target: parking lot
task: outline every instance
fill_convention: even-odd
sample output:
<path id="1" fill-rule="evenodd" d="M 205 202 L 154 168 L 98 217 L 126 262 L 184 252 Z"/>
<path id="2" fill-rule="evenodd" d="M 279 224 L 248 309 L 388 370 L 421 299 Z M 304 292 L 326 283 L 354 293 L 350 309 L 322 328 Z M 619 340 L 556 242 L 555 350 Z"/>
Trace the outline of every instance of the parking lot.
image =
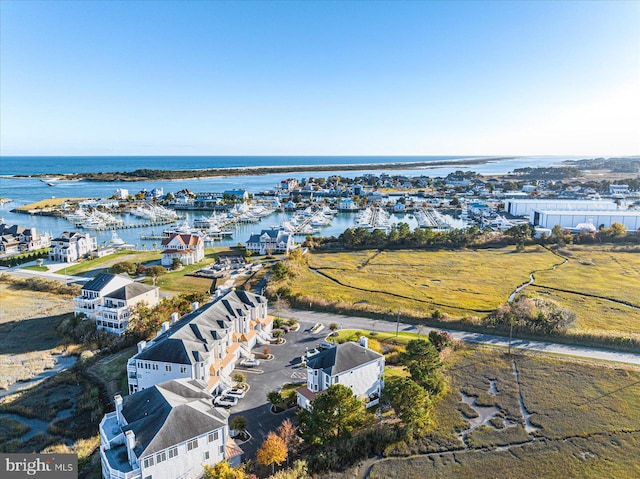
<path id="1" fill-rule="evenodd" d="M 249 424 L 247 428 L 253 439 L 241 445 L 244 452 L 244 459 L 251 458 L 255 453 L 268 433 L 275 430 L 286 417 L 292 417 L 295 413 L 295 408 L 279 414 L 274 414 L 270 412 L 271 405 L 267 400 L 267 393 L 280 388 L 287 383 L 306 382 L 306 369 L 301 367 L 301 358 L 307 350 L 313 348 L 326 337 L 329 332 L 326 328 L 317 333 L 309 332 L 314 323 L 300 322 L 300 329 L 296 332 L 290 332 L 285 335 L 286 343 L 281 345 L 269 345 L 270 352 L 274 355 L 274 359 L 268 361 L 260 359 L 260 366 L 249 368 L 237 367 L 234 372 L 241 372 L 246 375 L 250 388 L 245 397 L 239 401 L 238 405 L 229 409 L 232 418 L 237 415 L 245 416 Z M 257 346 L 253 351 L 261 351 L 264 346 Z"/>

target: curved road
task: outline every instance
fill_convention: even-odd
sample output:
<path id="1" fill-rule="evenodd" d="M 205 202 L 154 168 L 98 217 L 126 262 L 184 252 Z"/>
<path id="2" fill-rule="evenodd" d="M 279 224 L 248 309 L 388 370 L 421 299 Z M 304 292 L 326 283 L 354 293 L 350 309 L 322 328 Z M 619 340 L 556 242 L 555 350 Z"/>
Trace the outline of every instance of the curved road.
<path id="1" fill-rule="evenodd" d="M 619 362 L 640 365 L 640 354 L 621 352 L 555 343 L 513 338 L 511 344 L 511 348 L 523 349 L 593 359 Z M 381 332 L 396 333 L 396 323 L 387 321 L 326 313 L 293 309 L 284 309 L 280 312 L 283 317 L 292 317 L 297 319 L 302 323 L 309 324 L 321 323 L 326 327 L 333 322 L 337 323 L 341 329 L 351 329 L 374 330 Z M 508 338 L 486 334 L 434 328 L 423 326 L 420 331 L 425 334 L 435 329 L 449 332 L 454 338 L 464 341 L 508 347 Z M 398 327 L 399 331 L 417 333 L 419 326 L 399 322 Z M 273 307 L 270 314 L 274 313 Z"/>

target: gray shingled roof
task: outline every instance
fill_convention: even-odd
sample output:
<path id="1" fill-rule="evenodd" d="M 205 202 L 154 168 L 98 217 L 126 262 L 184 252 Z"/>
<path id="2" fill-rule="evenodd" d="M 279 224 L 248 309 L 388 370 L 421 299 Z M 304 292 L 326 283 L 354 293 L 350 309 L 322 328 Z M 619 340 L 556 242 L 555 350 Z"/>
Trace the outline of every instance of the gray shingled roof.
<path id="1" fill-rule="evenodd" d="M 307 359 L 307 367 L 314 369 L 321 369 L 328 375 L 332 376 L 368 363 L 383 357 L 382 355 L 370 349 L 361 346 L 353 342 L 347 342 L 321 352 Z"/>
<path id="2" fill-rule="evenodd" d="M 189 379 L 180 379 L 166 382 L 143 390 L 124 398 L 122 413 L 128 424 L 122 431 L 133 430 L 136 439 L 134 450 L 138 459 L 227 425 L 228 414 L 212 405 L 212 396 L 206 392 L 206 383 Z"/>
<path id="3" fill-rule="evenodd" d="M 112 292 L 105 296 L 106 298 L 125 300 L 131 299 L 148 292 L 157 288 L 143 284 L 139 283 L 132 283 L 124 286 Z"/>
<path id="4" fill-rule="evenodd" d="M 184 316 L 176 323 L 171 325 L 168 330 L 149 343 L 141 353 L 137 354 L 135 358 L 145 360 L 168 362 L 179 364 L 192 364 L 201 361 L 211 353 L 211 342 L 225 338 L 229 333 L 229 329 L 235 319 L 247 315 L 249 308 L 267 301 L 264 297 L 243 291 L 230 291 L 225 295 Z"/>

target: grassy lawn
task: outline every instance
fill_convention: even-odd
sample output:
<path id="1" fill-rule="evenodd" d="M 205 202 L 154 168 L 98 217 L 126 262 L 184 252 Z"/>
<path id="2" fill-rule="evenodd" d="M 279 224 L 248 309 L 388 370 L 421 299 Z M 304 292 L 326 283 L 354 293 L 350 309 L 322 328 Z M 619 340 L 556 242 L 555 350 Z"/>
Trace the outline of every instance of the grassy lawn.
<path id="1" fill-rule="evenodd" d="M 97 362 L 87 369 L 104 384 L 108 397 L 112 397 L 116 392 L 120 392 L 122 396 L 128 395 L 127 368 L 127 362 L 137 351 L 137 347 L 131 347 L 118 352 Z"/>
<path id="2" fill-rule="evenodd" d="M 431 432 L 404 451 L 404 455 L 418 454 L 412 457 L 388 459 L 374 464 L 370 478 L 387 478 L 460 477 L 464 478 L 497 477 L 523 478 L 536 477 L 637 477 L 640 470 L 640 458 L 637 454 L 640 443 L 640 368 L 625 365 L 551 358 L 538 354 L 517 354 L 511 357 L 496 349 L 484 347 L 472 347 L 454 353 L 446 362 L 444 371 L 450 380 L 448 390 L 433 410 L 433 424 Z M 461 411 L 461 392 L 476 397 L 476 404 L 483 406 L 497 406 L 500 419 L 514 421 L 506 427 L 482 426 L 467 435 L 467 449 L 458 434 L 469 427 Z M 524 429 L 519 394 L 536 430 L 529 434 Z M 518 367 L 520 386 L 516 383 L 513 366 L 514 360 Z"/>
<path id="3" fill-rule="evenodd" d="M 91 276 L 92 272 L 109 267 L 119 262 L 128 261 L 136 263 L 146 263 L 154 261 L 159 261 L 161 256 L 160 252 L 143 252 L 131 250 L 123 250 L 110 255 L 81 262 L 75 265 L 67 267 L 59 272 L 71 275 L 87 275 Z"/>
<path id="4" fill-rule="evenodd" d="M 559 262 L 559 258 L 543 248 L 535 246 L 527 248 L 525 252 L 517 253 L 513 247 L 483 250 L 439 251 L 365 251 L 345 253 L 325 253 L 308 255 L 309 266 L 322 274 L 301 267 L 303 277 L 289 285 L 293 295 L 309 296 L 309 290 L 317 297 L 329 302 L 346 303 L 371 311 L 387 313 L 400 307 L 404 312 L 410 312 L 415 316 L 429 315 L 437 309 L 458 316 L 469 314 L 482 314 L 492 310 L 507 299 L 510 293 L 520 284 L 528 280 L 530 271 L 548 268 Z"/>
<path id="5" fill-rule="evenodd" d="M 47 272 L 48 270 L 49 269 L 45 266 L 40 266 L 34 265 L 30 266 L 24 266 L 20 268 L 30 270 L 41 272 Z"/>
<path id="6" fill-rule="evenodd" d="M 207 248 L 205 251 L 205 256 L 203 260 L 196 264 L 184 266 L 179 270 L 175 271 L 170 271 L 158 278 L 157 285 L 163 290 L 177 293 L 201 291 L 208 291 L 212 283 L 212 279 L 197 277 L 188 275 L 193 273 L 215 262 L 217 257 L 218 249 L 214 248 Z M 147 284 L 152 284 L 152 279 L 147 277 L 143 282 Z"/>

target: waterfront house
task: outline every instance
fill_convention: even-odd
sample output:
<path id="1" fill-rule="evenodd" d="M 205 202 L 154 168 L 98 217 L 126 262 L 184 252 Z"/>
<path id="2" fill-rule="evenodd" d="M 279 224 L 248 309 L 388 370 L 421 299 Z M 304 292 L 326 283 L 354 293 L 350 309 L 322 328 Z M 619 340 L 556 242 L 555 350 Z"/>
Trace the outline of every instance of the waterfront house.
<path id="1" fill-rule="evenodd" d="M 229 377 L 237 360 L 242 356 L 249 358 L 253 357 L 251 350 L 256 344 L 267 344 L 271 336 L 273 321 L 267 314 L 267 300 L 262 296 L 240 290 L 232 290 L 220 295 L 211 302 L 201 307 L 196 302 L 192 305 L 193 311 L 180 318 L 178 313 L 173 314 L 170 322 L 163 323 L 157 337 L 148 342 L 142 340 L 138 345 L 138 352 L 128 362 L 127 369 L 130 394 L 142 390 L 171 379 L 187 378 L 205 381 L 208 390 L 212 391 L 230 384 Z"/>
<path id="2" fill-rule="evenodd" d="M 252 234 L 246 244 L 246 248 L 253 253 L 262 254 L 282 253 L 287 254 L 295 247 L 293 235 L 280 229 L 262 230 L 260 234 Z"/>
<path id="3" fill-rule="evenodd" d="M 174 258 L 179 259 L 183 265 L 188 265 L 196 263 L 200 261 L 204 258 L 204 241 L 202 237 L 196 234 L 180 233 L 171 233 L 167 238 L 163 239 L 161 244 L 163 248 L 161 260 L 161 264 L 166 267 L 171 267 Z"/>
<path id="4" fill-rule="evenodd" d="M 364 401 L 368 408 L 378 404 L 381 392 L 384 386 L 383 377 L 385 362 L 384 356 L 368 348 L 368 341 L 367 337 L 361 337 L 359 345 L 353 342 L 344 343 L 324 350 L 311 356 L 306 360 L 307 366 L 307 384 L 297 389 L 297 402 L 300 407 L 308 409 L 317 395 L 332 385 L 341 384 L 350 388 L 355 396 Z"/>
<path id="5" fill-rule="evenodd" d="M 159 288 L 135 282 L 126 276 L 103 273 L 84 285 L 79 296 L 74 299 L 74 314 L 84 314 L 89 318 L 96 321 L 97 328 L 121 336 L 127 329 L 131 312 L 134 306 L 142 301 L 150 307 L 156 306 L 159 302 Z"/>
<path id="6" fill-rule="evenodd" d="M 158 479 L 195 478 L 202 477 L 205 465 L 212 466 L 226 459 L 234 466 L 239 465 L 242 451 L 228 435 L 228 413 L 212 405 L 213 397 L 208 393 L 204 382 L 190 379 L 172 380 L 123 398 L 119 395 L 115 396 L 115 411 L 105 415 L 100 423 L 100 452 L 102 467 L 102 478 L 107 479 Z"/>
<path id="7" fill-rule="evenodd" d="M 14 252 L 29 252 L 50 247 L 51 243 L 51 235 L 38 233 L 35 227 L 27 228 L 17 225 L 10 225 L 2 223 L 0 226 L 0 236 L 2 239 L 0 242 L 0 252 L 9 253 Z"/>
<path id="8" fill-rule="evenodd" d="M 54 262 L 74 262 L 87 256 L 98 249 L 96 237 L 92 237 L 89 233 L 84 233 L 69 231 L 65 231 L 58 237 L 51 240 L 51 250 L 49 254 L 49 259 Z"/>

